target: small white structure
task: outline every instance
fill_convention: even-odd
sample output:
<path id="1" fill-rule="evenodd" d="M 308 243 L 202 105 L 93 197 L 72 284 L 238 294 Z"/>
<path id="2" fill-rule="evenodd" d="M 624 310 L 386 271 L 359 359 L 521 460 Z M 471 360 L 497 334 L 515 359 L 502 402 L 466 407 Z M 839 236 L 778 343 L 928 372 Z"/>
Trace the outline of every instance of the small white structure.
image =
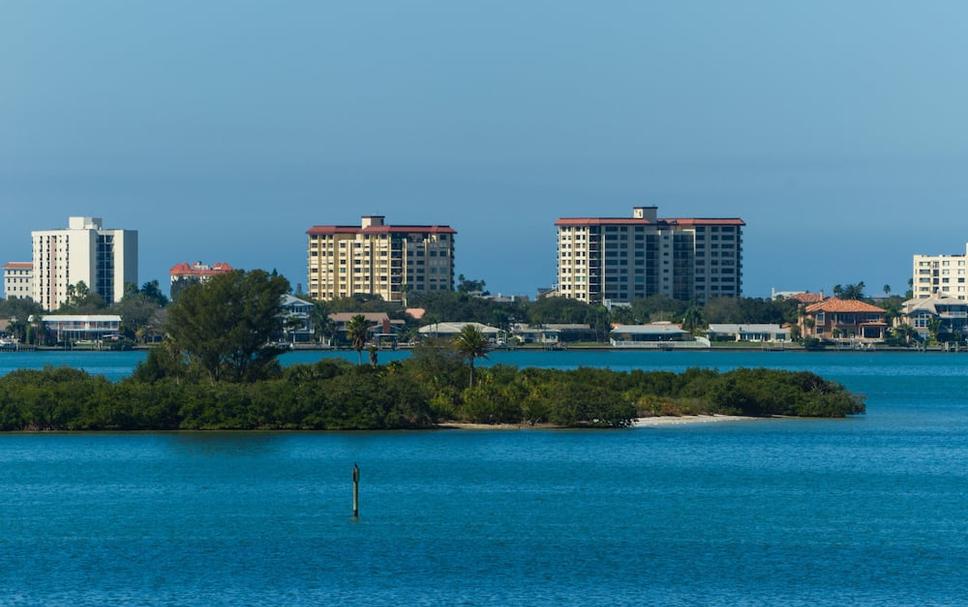
<path id="1" fill-rule="evenodd" d="M 616 325 L 610 333 L 610 342 L 613 347 L 632 348 L 655 348 L 659 349 L 674 348 L 708 348 L 710 344 L 709 339 L 702 337 L 695 337 L 678 325 L 666 322 L 639 325 Z"/>
<path id="2" fill-rule="evenodd" d="M 57 342 L 83 340 L 99 341 L 110 335 L 116 335 L 120 332 L 121 317 L 117 315 L 43 315 L 39 318 L 43 324 L 54 336 Z"/>
<path id="3" fill-rule="evenodd" d="M 418 331 L 421 336 L 426 337 L 440 337 L 451 338 L 459 334 L 464 327 L 469 326 L 474 326 L 486 337 L 491 341 L 497 343 L 502 343 L 504 340 L 504 332 L 497 328 L 474 322 L 442 322 L 438 323 L 434 323 L 421 327 Z"/>
<path id="4" fill-rule="evenodd" d="M 776 324 L 710 324 L 707 331 L 707 335 L 711 341 L 760 342 L 769 342 L 773 343 L 784 342 L 790 342 L 791 332 L 789 328 L 784 328 Z"/>

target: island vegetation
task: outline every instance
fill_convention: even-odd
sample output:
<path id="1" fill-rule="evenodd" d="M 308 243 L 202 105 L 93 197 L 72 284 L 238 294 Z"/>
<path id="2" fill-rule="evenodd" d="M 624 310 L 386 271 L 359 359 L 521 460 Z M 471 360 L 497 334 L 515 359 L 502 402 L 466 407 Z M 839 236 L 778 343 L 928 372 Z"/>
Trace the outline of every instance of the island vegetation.
<path id="1" fill-rule="evenodd" d="M 811 373 L 756 369 L 723 372 L 695 368 L 681 374 L 640 370 L 625 372 L 587 368 L 566 371 L 505 366 L 475 368 L 476 361 L 487 356 L 487 341 L 470 325 L 452 342 L 427 340 L 404 361 L 379 366 L 375 351 L 366 365 L 361 354 L 366 339 L 362 328 L 354 333 L 354 347 L 360 354 L 357 365 L 339 359 L 282 368 L 271 338 L 280 329 L 280 295 L 289 290 L 287 280 L 274 274 L 236 271 L 187 288 L 169 310 L 164 343 L 152 351 L 131 377 L 117 383 L 67 367 L 17 371 L 0 378 L 0 430 L 107 430 L 264 429 L 319 430 L 429 428 L 449 420 L 482 423 L 547 424 L 572 427 L 627 427 L 636 417 L 708 413 L 759 416 L 774 415 L 840 417 L 864 412 L 864 401 L 841 386 Z"/>

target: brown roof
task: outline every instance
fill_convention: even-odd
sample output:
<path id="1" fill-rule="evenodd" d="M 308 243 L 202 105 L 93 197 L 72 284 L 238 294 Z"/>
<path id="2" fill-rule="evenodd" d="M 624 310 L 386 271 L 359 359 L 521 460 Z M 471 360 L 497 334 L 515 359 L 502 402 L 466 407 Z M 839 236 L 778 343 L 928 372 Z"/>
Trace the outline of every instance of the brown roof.
<path id="1" fill-rule="evenodd" d="M 381 312 L 341 312 L 329 314 L 329 318 L 333 321 L 338 323 L 343 322 L 348 322 L 355 316 L 360 315 L 364 317 L 367 322 L 372 322 L 381 323 L 389 320 L 389 316 L 385 313 Z"/>
<path id="2" fill-rule="evenodd" d="M 793 300 L 803 304 L 811 304 L 818 303 L 824 300 L 824 297 L 822 293 L 805 292 L 806 293 L 800 293 L 789 296 L 787 299 Z"/>
<path id="3" fill-rule="evenodd" d="M 32 269 L 32 262 L 8 262 L 2 267 L 5 269 Z"/>
<path id="4" fill-rule="evenodd" d="M 857 300 L 846 300 L 833 297 L 824 301 L 811 305 L 806 308 L 806 312 L 810 313 L 815 312 L 844 313 L 877 313 L 882 314 L 886 311 L 879 307 Z"/>
<path id="5" fill-rule="evenodd" d="M 443 234 L 456 234 L 456 230 L 446 225 L 393 225 L 371 226 L 364 228 L 360 226 L 328 225 L 317 225 L 307 229 L 307 234 L 312 235 L 345 234 L 374 234 L 397 233 L 420 233 Z"/>
<path id="6" fill-rule="evenodd" d="M 707 225 L 723 225 L 744 226 L 745 222 L 739 218 L 659 218 L 654 222 L 644 218 L 586 217 L 577 218 L 560 218 L 555 222 L 556 226 L 608 225 L 648 225 L 652 224 L 659 225 L 677 225 L 684 226 Z"/>

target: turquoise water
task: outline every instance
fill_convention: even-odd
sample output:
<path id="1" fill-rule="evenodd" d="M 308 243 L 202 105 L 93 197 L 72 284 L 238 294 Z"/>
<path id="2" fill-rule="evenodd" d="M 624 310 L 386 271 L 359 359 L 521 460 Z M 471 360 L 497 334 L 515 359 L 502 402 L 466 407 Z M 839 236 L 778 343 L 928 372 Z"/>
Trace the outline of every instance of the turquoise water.
<path id="1" fill-rule="evenodd" d="M 775 353 L 753 352 L 494 353 L 491 361 L 546 366 L 605 365 L 679 370 L 690 366 L 806 368 L 840 381 L 868 396 L 868 415 L 848 420 L 774 420 L 617 431 L 446 431 L 405 433 L 0 435 L 0 605 L 329 605 L 450 605 L 968 605 L 968 356 L 931 354 Z M 0 370 L 64 362 L 121 377 L 137 362 L 139 354 L 0 354 Z M 362 467 L 362 518 L 355 524 L 350 517 L 350 473 L 354 461 Z M 309 359 L 314 353 L 297 353 L 286 361 Z"/>

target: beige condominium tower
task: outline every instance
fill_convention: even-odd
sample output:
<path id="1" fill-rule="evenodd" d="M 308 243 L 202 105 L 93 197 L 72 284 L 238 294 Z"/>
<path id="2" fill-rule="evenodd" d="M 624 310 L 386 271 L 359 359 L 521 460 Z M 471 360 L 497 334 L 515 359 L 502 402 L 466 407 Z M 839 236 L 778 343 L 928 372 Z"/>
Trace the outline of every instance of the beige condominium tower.
<path id="1" fill-rule="evenodd" d="M 307 230 L 308 242 L 308 288 L 310 296 L 315 299 L 328 300 L 360 294 L 378 295 L 387 301 L 403 301 L 407 293 L 417 293 L 454 290 L 454 238 L 457 232 L 448 225 L 386 225 L 383 216 L 369 215 L 363 216 L 359 226 L 331 225 L 316 225 Z"/>
<path id="2" fill-rule="evenodd" d="M 682 300 L 706 301 L 718 297 L 736 297 L 742 294 L 742 229 L 745 224 L 740 218 L 658 218 L 656 206 L 633 207 L 632 217 L 607 217 L 562 218 L 557 220 L 557 295 L 591 303 L 624 302 L 659 294 Z"/>
<path id="3" fill-rule="evenodd" d="M 966 261 L 968 257 L 968 245 L 966 245 L 966 253 L 949 255 L 928 255 L 914 254 L 913 259 L 913 273 L 912 290 L 914 298 L 928 298 L 934 296 L 940 296 L 966 300 L 968 293 L 966 289 Z"/>

